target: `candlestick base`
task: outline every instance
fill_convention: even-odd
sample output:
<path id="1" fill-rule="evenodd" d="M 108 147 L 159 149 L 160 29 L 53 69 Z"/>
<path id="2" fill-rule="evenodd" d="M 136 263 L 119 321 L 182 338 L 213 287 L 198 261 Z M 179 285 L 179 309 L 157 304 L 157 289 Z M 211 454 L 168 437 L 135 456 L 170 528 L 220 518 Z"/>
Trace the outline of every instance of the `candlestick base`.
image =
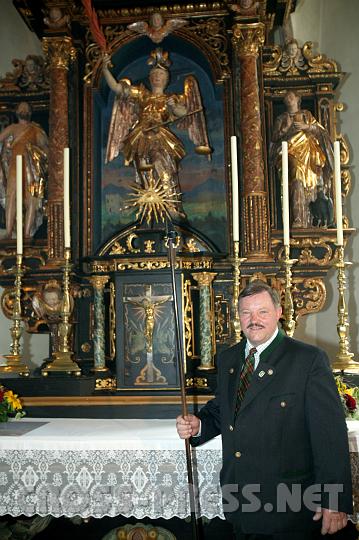
<path id="1" fill-rule="evenodd" d="M 355 374 L 359 373 L 359 362 L 352 359 L 354 355 L 353 353 L 343 355 L 339 354 L 336 357 L 336 358 L 332 364 L 332 371 L 334 372 L 351 373 Z"/>
<path id="2" fill-rule="evenodd" d="M 50 373 L 54 372 L 58 373 L 60 372 L 64 372 L 68 374 L 73 374 L 76 376 L 81 376 L 81 370 L 77 363 L 72 359 L 73 352 L 69 351 L 57 351 L 53 352 L 52 356 L 54 360 L 46 365 L 41 371 L 42 375 L 46 376 Z"/>
<path id="3" fill-rule="evenodd" d="M 3 355 L 6 360 L 6 364 L 0 366 L 0 373 L 16 373 L 23 376 L 29 376 L 30 371 L 27 365 L 21 362 L 22 356 L 18 354 L 11 354 L 7 355 Z"/>

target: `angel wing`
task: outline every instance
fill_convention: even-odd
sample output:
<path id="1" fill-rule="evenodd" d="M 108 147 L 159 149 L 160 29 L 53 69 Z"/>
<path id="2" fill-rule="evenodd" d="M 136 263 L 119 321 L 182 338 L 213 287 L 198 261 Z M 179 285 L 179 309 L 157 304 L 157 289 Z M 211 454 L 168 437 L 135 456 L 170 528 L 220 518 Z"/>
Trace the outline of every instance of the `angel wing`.
<path id="1" fill-rule="evenodd" d="M 167 30 L 166 36 L 174 30 L 182 27 L 188 24 L 188 21 L 184 20 L 185 19 L 173 18 L 175 19 L 170 19 L 166 21 L 165 26 L 166 32 Z"/>
<path id="2" fill-rule="evenodd" d="M 108 135 L 105 163 L 111 161 L 117 157 L 121 151 L 123 146 L 123 142 L 136 121 L 138 120 L 136 106 L 131 96 L 125 93 L 121 93 L 115 97 L 112 112 Z"/>
<path id="3" fill-rule="evenodd" d="M 178 127 L 188 130 L 188 133 L 191 140 L 196 146 L 195 151 L 200 154 L 207 155 L 210 161 L 212 151 L 209 145 L 206 123 L 201 96 L 197 80 L 194 76 L 191 75 L 186 77 L 184 85 L 184 93 L 187 112 L 186 116 L 177 123 Z"/>
<path id="4" fill-rule="evenodd" d="M 132 23 L 127 26 L 128 29 L 136 32 L 140 34 L 145 34 L 147 35 L 149 30 L 149 26 L 147 22 L 145 21 L 139 21 Z"/>

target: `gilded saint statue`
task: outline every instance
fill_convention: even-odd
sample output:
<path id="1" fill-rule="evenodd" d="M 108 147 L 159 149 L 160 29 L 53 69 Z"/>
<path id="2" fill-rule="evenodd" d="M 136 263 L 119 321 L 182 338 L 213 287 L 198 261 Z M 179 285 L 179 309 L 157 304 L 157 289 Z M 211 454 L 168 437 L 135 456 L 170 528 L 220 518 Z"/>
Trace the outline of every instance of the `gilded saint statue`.
<path id="1" fill-rule="evenodd" d="M 331 203 L 330 192 L 333 164 L 333 154 L 331 140 L 328 132 L 314 117 L 310 111 L 301 109 L 301 97 L 295 92 L 289 89 L 284 98 L 287 111 L 277 117 L 275 122 L 272 140 L 271 155 L 272 163 L 276 166 L 281 178 L 281 141 L 288 141 L 288 166 L 290 198 L 290 220 L 292 228 L 307 228 L 312 226 L 314 217 L 313 209 L 317 201 L 328 205 L 328 214 Z"/>
<path id="2" fill-rule="evenodd" d="M 39 125 L 31 121 L 32 107 L 26 102 L 20 102 L 16 109 L 18 122 L 8 125 L 0 134 L 0 204 L 5 208 L 6 230 L 6 237 L 11 239 L 16 219 L 16 155 L 23 155 L 23 196 L 25 211 L 24 233 L 27 238 L 32 237 L 43 221 L 43 205 L 45 190 L 45 183 L 47 178 L 48 152 L 48 139 L 46 134 Z"/>
<path id="3" fill-rule="evenodd" d="M 186 154 L 183 142 L 175 135 L 171 128 L 175 122 L 177 127 L 188 130 L 189 137 L 194 144 L 196 153 L 207 155 L 210 160 L 211 150 L 209 146 L 204 112 L 198 83 L 194 75 L 188 75 L 184 82 L 184 90 L 182 94 L 168 94 L 165 90 L 169 82 L 169 69 L 170 63 L 167 52 L 157 49 L 151 53 L 148 63 L 151 67 L 149 74 L 150 90 L 142 84 L 135 86 L 127 79 L 116 81 L 108 69 L 110 58 L 105 54 L 103 64 L 103 72 L 108 85 L 116 94 L 109 131 L 106 158 L 106 162 L 113 161 L 121 152 L 126 166 L 134 165 L 136 172 L 136 180 L 142 187 L 146 187 L 149 171 L 153 179 L 162 183 L 169 198 L 175 196 L 180 197 L 180 192 L 178 174 L 179 164 Z M 177 204 L 177 213 L 183 215 L 181 204 Z"/>

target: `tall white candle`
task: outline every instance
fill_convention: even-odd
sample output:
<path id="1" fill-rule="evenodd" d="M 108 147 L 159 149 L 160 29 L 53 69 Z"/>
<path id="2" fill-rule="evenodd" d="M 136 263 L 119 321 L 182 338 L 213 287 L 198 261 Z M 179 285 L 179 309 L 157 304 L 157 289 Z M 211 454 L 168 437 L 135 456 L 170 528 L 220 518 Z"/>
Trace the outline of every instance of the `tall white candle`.
<path id="1" fill-rule="evenodd" d="M 343 229 L 342 206 L 341 183 L 341 175 L 340 152 L 340 142 L 335 140 L 334 145 L 334 172 L 335 194 L 336 220 L 337 230 L 337 243 L 339 246 L 343 246 Z"/>
<path id="2" fill-rule="evenodd" d="M 64 148 L 64 248 L 71 248 L 70 227 L 70 165 L 70 153 L 69 148 Z"/>
<path id="3" fill-rule="evenodd" d="M 289 197 L 288 174 L 288 144 L 285 140 L 282 143 L 282 208 L 283 230 L 283 241 L 285 246 L 290 246 L 290 239 L 289 216 Z"/>
<path id="4" fill-rule="evenodd" d="M 232 219 L 233 241 L 239 241 L 239 199 L 238 176 L 237 146 L 237 136 L 231 136 L 231 166 L 232 188 Z"/>
<path id="5" fill-rule="evenodd" d="M 23 254 L 23 198 L 22 193 L 23 189 L 22 182 L 22 166 L 23 160 L 22 155 L 17 155 L 16 158 L 16 236 L 17 250 L 17 254 Z"/>

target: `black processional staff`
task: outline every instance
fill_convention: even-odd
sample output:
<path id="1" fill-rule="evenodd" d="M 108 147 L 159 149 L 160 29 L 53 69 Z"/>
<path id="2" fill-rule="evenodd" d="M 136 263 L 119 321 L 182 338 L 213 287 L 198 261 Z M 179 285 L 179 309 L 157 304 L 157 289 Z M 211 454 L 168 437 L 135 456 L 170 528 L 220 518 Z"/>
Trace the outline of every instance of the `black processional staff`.
<path id="1" fill-rule="evenodd" d="M 176 249 L 175 244 L 178 238 L 176 231 L 167 227 L 166 242 L 170 266 L 171 277 L 173 296 L 173 301 L 175 328 L 179 375 L 181 399 L 181 408 L 182 416 L 187 416 L 188 410 L 186 395 L 185 382 L 184 356 L 181 332 L 179 321 L 179 316 L 177 298 L 177 289 L 175 276 L 176 260 Z M 198 520 L 196 514 L 196 506 L 194 485 L 193 464 L 189 439 L 185 439 L 185 444 L 188 482 L 190 507 L 192 530 L 192 535 L 193 539 L 198 540 L 201 538 Z"/>

